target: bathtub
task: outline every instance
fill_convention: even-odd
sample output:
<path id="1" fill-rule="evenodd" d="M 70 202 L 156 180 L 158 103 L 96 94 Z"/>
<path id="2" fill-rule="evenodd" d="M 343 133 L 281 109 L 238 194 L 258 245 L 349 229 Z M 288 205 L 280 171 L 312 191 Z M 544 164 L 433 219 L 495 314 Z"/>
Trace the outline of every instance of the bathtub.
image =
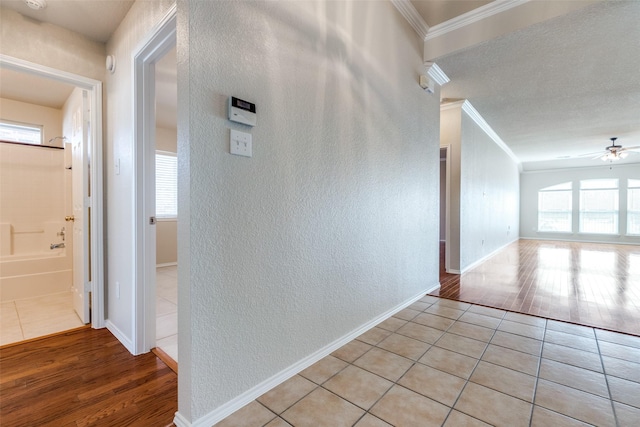
<path id="1" fill-rule="evenodd" d="M 72 262 L 65 249 L 57 249 L 51 253 L 39 253 L 19 255 L 12 255 L 0 257 L 0 302 L 3 302 L 52 294 L 70 290 L 72 283 Z"/>

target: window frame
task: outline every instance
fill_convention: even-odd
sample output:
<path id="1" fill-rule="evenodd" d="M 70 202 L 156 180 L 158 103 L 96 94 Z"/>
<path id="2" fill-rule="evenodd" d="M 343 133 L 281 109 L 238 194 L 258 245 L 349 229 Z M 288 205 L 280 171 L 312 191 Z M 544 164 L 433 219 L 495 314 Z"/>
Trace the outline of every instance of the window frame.
<path id="1" fill-rule="evenodd" d="M 627 214 L 626 223 L 626 235 L 635 237 L 640 236 L 640 225 L 637 232 L 638 233 L 630 231 L 631 216 L 636 215 L 640 217 L 640 179 L 627 179 L 627 197 L 626 216 Z M 631 198 L 633 193 L 637 194 L 638 201 L 637 202 L 639 206 L 638 210 L 630 210 L 631 202 Z M 640 220 L 637 221 L 640 223 Z"/>
<path id="2" fill-rule="evenodd" d="M 579 198 L 578 221 L 578 231 L 580 234 L 603 235 L 615 236 L 620 234 L 620 180 L 616 178 L 602 178 L 600 179 L 588 179 L 580 180 L 578 187 Z M 587 211 L 584 206 L 586 202 L 583 197 L 590 192 L 613 192 L 615 201 L 615 210 L 604 209 L 597 211 Z M 609 214 L 613 220 L 614 230 L 611 232 L 604 232 L 584 229 L 584 216 L 588 214 Z M 605 181 L 615 182 L 615 186 L 607 187 L 602 187 L 594 186 L 590 188 L 585 186 L 590 182 L 607 182 Z"/>

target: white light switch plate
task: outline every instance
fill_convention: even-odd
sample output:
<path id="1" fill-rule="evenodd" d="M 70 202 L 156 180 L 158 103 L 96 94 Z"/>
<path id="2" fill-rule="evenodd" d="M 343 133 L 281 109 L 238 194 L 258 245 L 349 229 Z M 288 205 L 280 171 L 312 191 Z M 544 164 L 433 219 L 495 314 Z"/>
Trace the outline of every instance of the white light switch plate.
<path id="1" fill-rule="evenodd" d="M 230 153 L 233 154 L 248 157 L 252 157 L 252 135 L 249 133 L 241 132 L 236 130 L 230 129 Z"/>

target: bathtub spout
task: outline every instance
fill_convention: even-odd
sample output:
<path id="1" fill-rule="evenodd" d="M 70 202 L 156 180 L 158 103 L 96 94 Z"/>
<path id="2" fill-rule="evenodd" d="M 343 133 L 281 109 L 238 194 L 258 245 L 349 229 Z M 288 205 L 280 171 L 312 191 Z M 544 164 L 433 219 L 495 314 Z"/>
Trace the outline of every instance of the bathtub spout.
<path id="1" fill-rule="evenodd" d="M 65 243 L 61 243 L 55 244 L 52 243 L 50 246 L 51 251 L 52 250 L 60 248 L 65 248 Z"/>

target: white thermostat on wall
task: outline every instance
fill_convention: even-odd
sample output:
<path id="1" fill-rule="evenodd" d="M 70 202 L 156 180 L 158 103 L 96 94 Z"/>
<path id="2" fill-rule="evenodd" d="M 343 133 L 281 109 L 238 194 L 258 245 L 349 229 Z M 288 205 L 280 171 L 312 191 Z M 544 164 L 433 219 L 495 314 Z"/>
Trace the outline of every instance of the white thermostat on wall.
<path id="1" fill-rule="evenodd" d="M 228 110 L 229 120 L 251 126 L 255 126 L 257 122 L 256 109 L 255 104 L 240 99 L 235 97 L 229 97 Z"/>

